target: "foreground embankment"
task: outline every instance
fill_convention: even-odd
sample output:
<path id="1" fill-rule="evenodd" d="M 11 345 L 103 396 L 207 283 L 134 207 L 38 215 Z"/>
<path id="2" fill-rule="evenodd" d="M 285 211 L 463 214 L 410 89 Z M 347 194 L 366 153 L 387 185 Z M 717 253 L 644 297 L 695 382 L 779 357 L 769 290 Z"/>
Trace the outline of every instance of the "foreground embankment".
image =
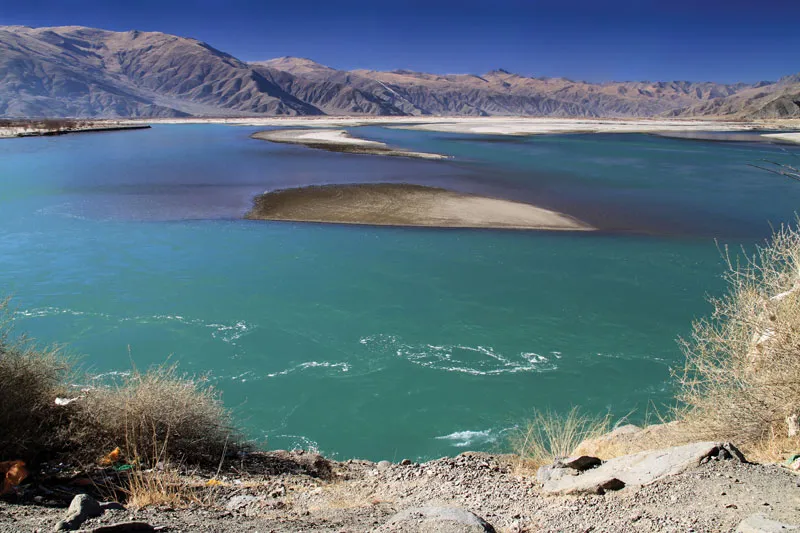
<path id="1" fill-rule="evenodd" d="M 21 486 L 13 501 L 0 502 L 0 528 L 4 531 L 51 531 L 59 523 L 87 531 L 167 531 L 390 532 L 455 531 L 459 532 L 622 531 L 732 531 L 743 524 L 763 529 L 739 529 L 743 531 L 773 531 L 764 527 L 789 527 L 800 522 L 798 475 L 778 466 L 750 464 L 738 458 L 734 447 L 705 443 L 608 461 L 616 470 L 611 474 L 627 480 L 638 480 L 641 485 L 608 485 L 609 489 L 583 489 L 568 494 L 548 490 L 541 478 L 563 470 L 562 479 L 583 479 L 602 469 L 563 462 L 536 473 L 521 471 L 514 457 L 470 452 L 420 464 L 404 461 L 397 463 L 351 460 L 339 463 L 307 451 L 252 453 L 205 472 L 197 470 L 169 477 L 155 468 L 150 486 L 155 497 L 165 487 L 182 496 L 167 500 L 152 499 L 149 507 L 110 505 L 101 507 L 84 495 L 65 510 L 73 495 L 91 493 L 100 498 L 105 479 L 100 474 L 38 478 L 36 482 Z M 125 477 L 107 468 L 106 476 Z"/>
<path id="2" fill-rule="evenodd" d="M 266 193 L 257 197 L 253 209 L 246 215 L 249 219 L 394 226 L 416 226 L 462 228 L 536 229 L 543 230 L 592 230 L 591 226 L 564 214 L 523 203 L 466 194 L 439 188 L 407 184 L 357 184 L 314 186 L 280 190 Z"/>

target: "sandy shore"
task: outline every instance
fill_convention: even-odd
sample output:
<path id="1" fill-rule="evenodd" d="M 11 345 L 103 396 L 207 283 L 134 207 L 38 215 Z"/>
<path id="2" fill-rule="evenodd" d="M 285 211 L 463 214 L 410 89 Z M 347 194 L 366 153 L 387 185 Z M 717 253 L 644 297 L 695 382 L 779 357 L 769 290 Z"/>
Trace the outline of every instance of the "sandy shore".
<path id="1" fill-rule="evenodd" d="M 567 133 L 643 133 L 673 131 L 742 131 L 764 129 L 800 129 L 800 123 L 797 119 L 745 121 L 734 121 L 718 119 L 666 119 L 662 118 L 616 119 L 561 118 L 543 117 L 481 117 L 417 116 L 390 117 L 372 116 L 310 116 L 306 117 L 261 117 L 152 119 L 144 122 L 155 124 L 214 123 L 247 126 L 330 128 L 356 127 L 365 125 L 398 127 L 434 131 L 461 133 L 509 135 L 525 135 Z M 131 119 L 131 123 L 143 121 Z"/>
<path id="2" fill-rule="evenodd" d="M 391 148 L 384 143 L 353 137 L 344 130 L 330 129 L 283 129 L 260 132 L 252 134 L 252 138 L 279 143 L 297 144 L 312 148 L 322 149 L 331 151 L 362 154 L 420 158 L 425 159 L 447 159 L 444 155 Z"/>
<path id="3" fill-rule="evenodd" d="M 781 141 L 796 143 L 800 143 L 800 132 L 795 132 L 791 133 L 767 134 L 761 136 Z"/>
<path id="4" fill-rule="evenodd" d="M 375 225 L 468 228 L 496 228 L 552 230 L 590 230 L 594 228 L 567 215 L 523 203 L 465 194 L 438 188 L 406 184 L 353 184 L 314 186 L 268 192 L 256 198 L 254 207 L 245 217 L 251 219 Z"/>
<path id="5" fill-rule="evenodd" d="M 419 124 L 397 125 L 394 128 L 466 134 L 524 136 L 528 135 L 582 133 L 646 133 L 669 132 L 714 131 L 726 132 L 731 131 L 744 131 L 758 129 L 759 125 L 749 122 L 692 121 L 678 120 L 614 120 L 530 118 L 524 119 L 508 119 L 489 118 L 478 120 L 445 121 Z"/>
<path id="6" fill-rule="evenodd" d="M 91 125 L 60 129 L 48 129 L 24 126 L 6 127 L 0 129 L 0 138 L 12 138 L 63 135 L 73 133 L 100 132 L 105 132 L 125 130 L 134 130 L 151 128 L 148 124 L 102 124 L 100 125 Z"/>

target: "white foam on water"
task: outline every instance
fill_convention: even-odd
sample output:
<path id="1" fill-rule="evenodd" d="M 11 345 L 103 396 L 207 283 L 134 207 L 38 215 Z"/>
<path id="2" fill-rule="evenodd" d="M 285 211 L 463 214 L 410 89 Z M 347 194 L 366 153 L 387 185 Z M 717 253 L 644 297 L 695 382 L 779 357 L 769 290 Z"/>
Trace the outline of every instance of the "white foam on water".
<path id="1" fill-rule="evenodd" d="M 291 450 L 292 449 L 300 449 L 308 451 L 312 453 L 320 453 L 319 443 L 305 436 L 301 435 L 278 434 L 270 435 L 268 433 L 264 435 L 268 441 L 275 439 L 287 439 L 289 445 L 285 447 Z"/>
<path id="2" fill-rule="evenodd" d="M 66 308 L 50 307 L 37 308 L 17 311 L 14 315 L 26 318 L 41 318 L 61 315 L 82 316 L 99 318 L 121 322 L 134 322 L 140 324 L 149 324 L 163 322 L 177 322 L 186 326 L 212 329 L 211 337 L 231 345 L 236 346 L 239 339 L 254 330 L 256 326 L 240 320 L 230 324 L 211 322 L 206 322 L 200 319 L 187 318 L 181 315 L 162 314 L 147 316 L 115 316 L 105 313 L 80 311 Z"/>
<path id="3" fill-rule="evenodd" d="M 512 355 L 503 354 L 491 347 L 485 346 L 472 346 L 457 344 L 438 345 L 434 344 L 423 344 L 415 345 L 404 343 L 398 336 L 392 335 L 380 334 L 361 338 L 359 342 L 373 352 L 380 354 L 391 354 L 417 365 L 436 370 L 465 373 L 473 375 L 493 375 L 524 372 L 540 372 L 551 371 L 557 368 L 554 361 L 561 358 L 560 352 L 552 352 L 547 356 L 532 352 L 523 352 Z"/>
<path id="4" fill-rule="evenodd" d="M 457 431 L 449 434 L 435 437 L 436 440 L 448 440 L 452 446 L 461 448 L 466 447 L 474 447 L 483 446 L 494 443 L 501 439 L 505 433 L 516 428 L 513 427 L 499 429 L 469 430 Z"/>
<path id="5" fill-rule="evenodd" d="M 351 367 L 348 363 L 344 362 L 333 363 L 329 362 L 325 362 L 309 361 L 310 362 L 305 362 L 286 369 L 282 371 L 268 374 L 266 376 L 270 378 L 287 375 L 291 373 L 308 369 L 323 368 L 337 369 L 339 373 L 349 372 Z"/>

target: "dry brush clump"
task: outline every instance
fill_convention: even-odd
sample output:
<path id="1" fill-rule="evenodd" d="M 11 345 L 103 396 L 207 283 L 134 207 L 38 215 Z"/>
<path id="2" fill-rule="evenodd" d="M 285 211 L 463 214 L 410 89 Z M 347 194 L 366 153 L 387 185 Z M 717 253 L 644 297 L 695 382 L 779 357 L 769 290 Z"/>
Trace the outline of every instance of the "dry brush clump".
<path id="1" fill-rule="evenodd" d="M 611 425 L 611 415 L 593 416 L 582 412 L 580 408 L 574 406 L 566 415 L 548 411 L 535 411 L 534 416 L 525 424 L 511 435 L 510 442 L 513 451 L 518 457 L 517 471 L 535 471 L 540 466 L 553 463 L 556 459 L 568 457 L 584 441 L 598 437 L 608 432 Z"/>
<path id="2" fill-rule="evenodd" d="M 146 372 L 134 371 L 114 385 L 89 389 L 78 403 L 73 419 L 74 434 L 78 443 L 93 442 L 91 449 L 96 453 L 106 453 L 119 447 L 125 460 L 152 467 L 163 460 L 194 464 L 215 464 L 225 455 L 240 450 L 243 446 L 241 437 L 234 427 L 230 412 L 224 407 L 216 390 L 197 379 L 179 374 L 174 365 L 156 367 Z"/>
<path id="3" fill-rule="evenodd" d="M 39 350 L 23 338 L 13 339 L 11 335 L 11 322 L 7 301 L 0 301 L 0 460 L 13 459 L 34 460 L 48 451 L 61 448 L 64 444 L 64 412 L 55 405 L 54 399 L 65 390 L 65 383 L 71 374 L 71 364 L 54 349 Z"/>
<path id="4" fill-rule="evenodd" d="M 685 407 L 677 414 L 697 439 L 729 440 L 757 454 L 768 450 L 766 459 L 777 459 L 781 448 L 796 449 L 800 445 L 793 422 L 800 413 L 800 234 L 797 229 L 785 227 L 776 232 L 770 243 L 758 249 L 755 254 L 737 265 L 728 259 L 729 269 L 727 276 L 729 288 L 727 295 L 712 300 L 714 310 L 711 316 L 694 322 L 692 336 L 682 343 L 686 358 L 685 367 L 679 375 L 679 399 Z"/>
<path id="5" fill-rule="evenodd" d="M 202 380 L 179 374 L 174 366 L 159 366 L 144 372 L 134 371 L 113 386 L 75 387 L 75 383 L 90 381 L 75 371 L 71 362 L 56 350 L 40 349 L 26 339 L 13 337 L 7 302 L 0 302 L 0 460 L 23 460 L 31 462 L 53 459 L 90 465 L 119 447 L 118 460 L 146 469 L 159 463 L 181 465 L 216 465 L 227 454 L 235 453 L 247 446 L 234 426 L 231 414 L 224 406 L 217 391 Z"/>

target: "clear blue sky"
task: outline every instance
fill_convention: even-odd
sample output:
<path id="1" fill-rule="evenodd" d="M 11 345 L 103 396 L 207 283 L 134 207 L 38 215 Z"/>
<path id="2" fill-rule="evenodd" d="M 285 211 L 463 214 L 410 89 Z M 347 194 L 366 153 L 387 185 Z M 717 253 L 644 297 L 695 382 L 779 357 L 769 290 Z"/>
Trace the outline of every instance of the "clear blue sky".
<path id="1" fill-rule="evenodd" d="M 197 38 L 246 61 L 289 55 L 308 57 L 337 68 L 406 69 L 443 73 L 482 73 L 497 67 L 532 76 L 558 76 L 595 81 L 618 80 L 707 80 L 724 82 L 769 80 L 800 71 L 800 0 L 482 0 L 441 1 L 393 0 L 299 0 L 295 1 L 247 0 L 185 1 L 165 0 L 0 0 L 0 25 L 19 24 L 32 26 L 83 25 L 114 30 L 134 29 L 165 32 Z"/>

